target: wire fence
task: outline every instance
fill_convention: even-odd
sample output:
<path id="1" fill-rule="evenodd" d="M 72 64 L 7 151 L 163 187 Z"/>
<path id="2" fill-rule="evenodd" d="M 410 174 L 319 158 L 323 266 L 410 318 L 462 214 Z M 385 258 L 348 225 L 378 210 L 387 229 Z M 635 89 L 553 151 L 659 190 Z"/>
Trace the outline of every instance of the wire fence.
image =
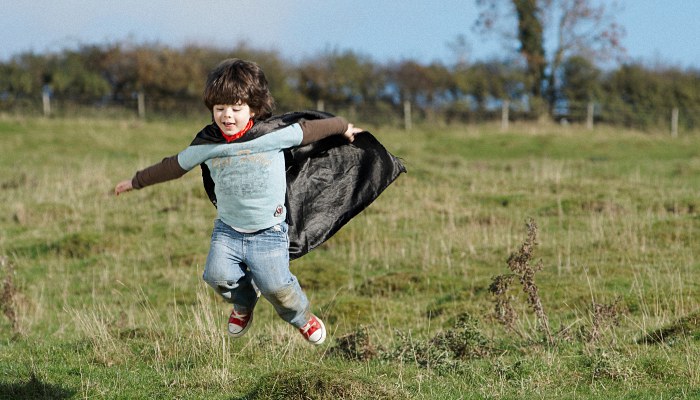
<path id="1" fill-rule="evenodd" d="M 0 97 L 0 112 L 18 115 L 41 115 L 45 117 L 71 117 L 91 115 L 118 118 L 210 118 L 210 113 L 199 98 L 168 96 L 148 96 L 138 93 L 128 98 L 112 98 L 68 97 L 44 95 L 40 97 Z M 400 104 L 381 102 L 354 104 L 336 104 L 326 101 L 304 104 L 303 108 L 323 111 L 346 116 L 352 120 L 379 125 L 399 126 L 409 130 L 418 123 L 436 123 L 440 124 L 497 122 L 504 129 L 508 129 L 511 123 L 523 121 L 541 121 L 541 116 L 519 103 L 494 99 L 488 107 L 475 107 L 466 105 L 448 104 L 438 107 L 420 107 L 407 101 Z M 632 105 L 619 102 L 595 102 L 577 103 L 573 102 L 557 107 L 549 114 L 551 119 L 563 125 L 576 124 L 592 129 L 599 124 L 644 130 L 663 131 L 675 135 L 700 131 L 700 106 L 692 107 L 665 106 L 659 107 Z M 277 112 L 293 111 L 278 108 Z"/>

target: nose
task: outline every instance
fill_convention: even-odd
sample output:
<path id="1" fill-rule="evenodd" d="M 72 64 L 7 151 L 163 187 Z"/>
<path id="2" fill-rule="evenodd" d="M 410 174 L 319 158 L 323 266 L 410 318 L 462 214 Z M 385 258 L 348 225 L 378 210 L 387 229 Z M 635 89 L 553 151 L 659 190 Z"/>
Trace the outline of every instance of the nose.
<path id="1" fill-rule="evenodd" d="M 224 111 L 223 117 L 229 119 L 233 119 L 234 115 L 234 113 L 231 107 L 226 107 Z"/>

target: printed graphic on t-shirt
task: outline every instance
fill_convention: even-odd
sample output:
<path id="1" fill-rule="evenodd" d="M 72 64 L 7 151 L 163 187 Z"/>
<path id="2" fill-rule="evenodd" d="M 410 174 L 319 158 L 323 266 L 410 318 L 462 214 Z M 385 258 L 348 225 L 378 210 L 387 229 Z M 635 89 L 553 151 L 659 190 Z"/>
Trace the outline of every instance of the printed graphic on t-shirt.
<path id="1" fill-rule="evenodd" d="M 219 174 L 221 184 L 219 188 L 223 193 L 248 198 L 265 193 L 270 177 L 270 167 L 272 163 L 267 153 L 253 153 L 249 150 L 242 150 L 232 157 L 223 157 L 212 160 L 212 166 Z"/>

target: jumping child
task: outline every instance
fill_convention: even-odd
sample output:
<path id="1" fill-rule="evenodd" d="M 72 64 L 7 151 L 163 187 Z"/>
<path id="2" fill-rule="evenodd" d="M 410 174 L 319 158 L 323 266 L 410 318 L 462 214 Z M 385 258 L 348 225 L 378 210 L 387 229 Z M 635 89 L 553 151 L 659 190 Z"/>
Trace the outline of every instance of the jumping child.
<path id="1" fill-rule="evenodd" d="M 228 333 L 235 338 L 241 336 L 251 327 L 254 309 L 260 294 L 271 303 L 280 317 L 297 328 L 308 342 L 319 345 L 326 339 L 326 329 L 323 322 L 311 312 L 309 302 L 297 279 L 290 271 L 285 200 L 286 187 L 284 150 L 317 141 L 332 135 L 343 135 L 350 143 L 361 130 L 340 117 L 301 121 L 250 140 L 242 140 L 255 124 L 271 116 L 274 104 L 265 75 L 257 64 L 239 59 L 227 59 L 220 64 L 208 75 L 203 99 L 223 140 L 219 143 L 191 145 L 180 152 L 136 173 L 133 178 L 119 182 L 114 189 L 115 195 L 178 178 L 203 162 L 209 170 L 215 186 L 217 212 L 203 278 L 225 301 L 234 305 L 228 321 Z"/>

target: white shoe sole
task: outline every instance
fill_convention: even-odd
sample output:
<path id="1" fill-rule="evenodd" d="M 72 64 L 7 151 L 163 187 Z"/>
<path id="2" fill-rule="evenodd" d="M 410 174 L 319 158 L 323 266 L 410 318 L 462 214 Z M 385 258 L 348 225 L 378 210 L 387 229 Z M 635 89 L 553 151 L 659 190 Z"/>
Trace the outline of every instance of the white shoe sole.
<path id="1" fill-rule="evenodd" d="M 318 341 L 314 341 L 308 340 L 308 342 L 313 344 L 316 345 L 321 345 L 325 340 L 327 335 L 325 326 L 323 322 L 320 318 L 316 317 L 317 321 L 320 323 L 321 327 L 321 333 L 322 333 L 321 337 Z"/>
<path id="2" fill-rule="evenodd" d="M 230 328 L 230 324 L 228 324 L 228 330 L 227 328 L 228 333 L 231 337 L 236 338 L 243 336 L 251 326 L 253 321 L 253 313 L 251 313 L 251 315 L 246 327 L 239 332 L 235 333 L 231 332 Z"/>

